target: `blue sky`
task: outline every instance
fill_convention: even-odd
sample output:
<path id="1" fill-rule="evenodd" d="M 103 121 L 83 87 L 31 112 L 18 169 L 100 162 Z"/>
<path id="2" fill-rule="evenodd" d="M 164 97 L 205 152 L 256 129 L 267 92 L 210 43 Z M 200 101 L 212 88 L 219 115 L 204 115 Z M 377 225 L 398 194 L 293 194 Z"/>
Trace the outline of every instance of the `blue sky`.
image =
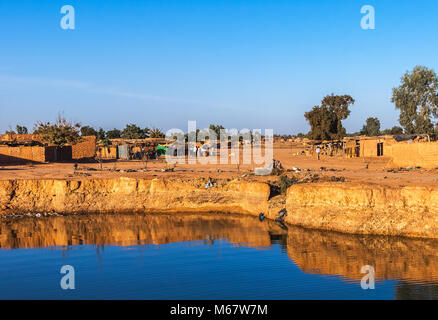
<path id="1" fill-rule="evenodd" d="M 351 116 L 343 123 L 349 132 L 358 131 L 369 116 L 378 116 L 384 129 L 397 124 L 398 114 L 390 100 L 392 88 L 398 85 L 402 74 L 420 64 L 438 70 L 438 18 L 438 2 L 434 0 L 401 1 L 379 0 L 345 0 L 207 1 L 114 1 L 0 0 L 0 132 L 21 123 L 31 128 L 36 120 L 54 121 L 60 111 L 70 120 L 106 129 L 121 128 L 127 123 L 164 128 L 180 128 L 186 131 L 188 120 L 196 120 L 200 128 L 216 122 L 228 128 L 273 128 L 276 134 L 306 132 L 310 129 L 303 115 L 328 94 L 349 94 L 356 99 Z M 376 30 L 362 30 L 360 26 L 362 15 L 360 10 L 363 5 L 374 5 L 376 13 Z M 67 3 L 75 8 L 76 30 L 62 30 L 60 8 Z"/>

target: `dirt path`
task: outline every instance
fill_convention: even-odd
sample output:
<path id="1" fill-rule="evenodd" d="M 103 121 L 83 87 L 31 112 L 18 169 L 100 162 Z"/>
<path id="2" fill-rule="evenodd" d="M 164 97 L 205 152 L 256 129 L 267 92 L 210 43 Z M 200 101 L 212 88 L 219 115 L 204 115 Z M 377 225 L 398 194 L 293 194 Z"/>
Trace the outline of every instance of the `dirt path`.
<path id="1" fill-rule="evenodd" d="M 88 178 L 107 178 L 126 177 L 150 179 L 157 178 L 175 178 L 182 179 L 205 178 L 210 177 L 220 179 L 231 179 L 241 177 L 252 172 L 257 165 L 242 165 L 238 168 L 234 165 L 225 165 L 215 164 L 201 165 L 177 164 L 173 172 L 162 172 L 168 166 L 164 159 L 151 161 L 146 164 L 141 161 L 117 161 L 102 163 L 89 163 L 79 164 L 76 173 L 73 163 L 59 163 L 28 165 L 0 166 L 0 180 L 13 179 L 68 179 L 74 180 Z M 344 177 L 346 181 L 395 186 L 417 185 L 422 186 L 438 186 L 438 170 L 417 169 L 404 171 L 389 172 L 389 168 L 386 167 L 387 159 L 383 158 L 369 160 L 361 158 L 351 159 L 323 157 L 319 161 L 315 158 L 303 156 L 296 156 L 291 149 L 274 149 L 274 158 L 281 161 L 284 168 L 289 170 L 292 175 L 294 168 L 299 168 L 302 172 L 307 172 L 327 179 L 333 177 Z M 251 176 L 244 179 L 259 181 L 277 181 L 278 177 L 274 176 L 262 177 Z"/>

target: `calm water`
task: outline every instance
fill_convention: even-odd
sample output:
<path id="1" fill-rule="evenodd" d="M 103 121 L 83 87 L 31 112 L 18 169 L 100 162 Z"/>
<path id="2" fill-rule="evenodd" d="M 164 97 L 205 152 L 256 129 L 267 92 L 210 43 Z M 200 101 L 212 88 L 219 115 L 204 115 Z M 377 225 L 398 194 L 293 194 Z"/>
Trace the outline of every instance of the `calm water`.
<path id="1" fill-rule="evenodd" d="M 0 299 L 264 299 L 438 299 L 438 241 L 382 237 L 356 236 L 281 226 L 271 221 L 260 222 L 257 218 L 234 215 L 139 215 L 99 215 L 64 217 L 0 219 Z M 365 265 L 374 266 L 377 280 L 375 290 L 363 290 L 360 285 L 361 269 Z M 75 290 L 62 290 L 60 269 L 65 264 L 75 268 Z"/>

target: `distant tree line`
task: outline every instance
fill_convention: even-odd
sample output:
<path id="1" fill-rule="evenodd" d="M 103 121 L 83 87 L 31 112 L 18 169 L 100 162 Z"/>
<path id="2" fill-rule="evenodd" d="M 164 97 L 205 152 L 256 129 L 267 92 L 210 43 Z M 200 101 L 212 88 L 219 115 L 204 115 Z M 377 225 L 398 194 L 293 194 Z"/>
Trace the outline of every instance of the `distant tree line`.
<path id="1" fill-rule="evenodd" d="M 131 139 L 160 138 L 164 138 L 165 134 L 158 128 L 141 128 L 134 124 L 128 124 L 123 130 L 115 129 L 107 131 L 101 128 L 97 130 L 90 126 L 83 126 L 79 123 L 72 123 L 60 115 L 59 114 L 57 119 L 54 123 L 48 122 L 37 122 L 34 127 L 33 133 L 41 135 L 43 141 L 60 146 L 77 143 L 81 141 L 83 136 L 96 136 L 97 140 L 102 142 L 107 145 L 111 144 L 109 139 L 118 139 L 116 138 Z M 15 131 L 11 129 L 4 132 L 7 134 L 28 134 L 29 130 L 24 126 L 17 125 Z"/>
<path id="2" fill-rule="evenodd" d="M 437 121 L 438 115 L 438 77 L 434 70 L 423 66 L 416 66 L 411 72 L 407 72 L 402 76 L 400 86 L 393 89 L 391 102 L 395 103 L 395 108 L 400 111 L 399 122 L 401 127 L 397 126 L 381 131 L 379 118 L 373 117 L 368 118 L 360 131 L 355 133 L 347 134 L 341 120 L 345 120 L 350 114 L 349 106 L 354 104 L 354 100 L 351 96 L 347 95 L 338 96 L 333 94 L 325 97 L 322 101 L 320 106 L 316 106 L 304 115 L 309 124 L 311 129 L 307 134 L 299 133 L 297 137 L 305 137 L 316 140 L 326 140 L 339 139 L 345 136 L 353 136 L 360 135 L 375 136 L 387 134 L 397 135 L 402 133 L 411 134 L 428 134 L 434 136 L 438 136 L 438 125 Z"/>
<path id="3" fill-rule="evenodd" d="M 220 140 L 221 136 L 221 131 L 224 130 L 226 131 L 229 137 L 236 136 L 231 132 L 227 131 L 227 129 L 221 125 L 214 124 L 210 124 L 209 128 L 200 130 L 201 129 L 196 129 L 196 132 L 194 131 L 184 134 L 185 141 L 189 141 L 189 137 L 194 140 L 198 139 L 199 140 L 209 139 L 211 140 L 215 139 Z M 251 130 L 248 130 L 247 135 L 249 139 L 253 139 L 257 136 L 261 140 L 262 135 L 258 134 L 254 134 Z M 238 133 L 240 142 L 244 139 L 245 132 L 239 131 Z"/>
<path id="4" fill-rule="evenodd" d="M 411 72 L 407 72 L 402 76 L 400 85 L 393 89 L 391 101 L 395 104 L 395 109 L 400 110 L 399 121 L 401 127 L 395 126 L 390 129 L 381 130 L 380 120 L 375 117 L 369 117 L 359 132 L 347 134 L 346 130 L 343 126 L 342 121 L 348 118 L 351 112 L 349 108 L 356 102 L 350 95 L 328 95 L 322 99 L 321 104 L 314 107 L 304 115 L 311 128 L 307 134 L 299 133 L 296 137 L 318 140 L 326 140 L 341 139 L 346 136 L 359 135 L 377 136 L 384 134 L 427 134 L 438 137 L 438 77 L 434 70 L 423 66 L 416 66 Z M 106 131 L 101 128 L 97 130 L 90 126 L 83 126 L 69 122 L 59 115 L 57 121 L 53 124 L 49 122 L 36 122 L 33 133 L 41 134 L 44 140 L 61 146 L 81 140 L 81 136 L 88 136 L 93 135 L 106 144 L 112 139 L 120 138 L 129 139 L 164 138 L 165 134 L 159 128 L 142 128 L 134 124 L 127 124 L 125 128 L 121 130 L 115 128 L 111 130 Z M 218 138 L 224 126 L 211 124 L 207 133 L 201 132 L 206 136 L 214 132 Z M 15 131 L 11 129 L 5 132 L 9 133 L 28 134 L 28 129 L 24 126 L 17 125 Z M 195 134 L 199 135 L 200 131 L 198 129 Z M 186 141 L 189 134 L 185 134 Z"/>
<path id="5" fill-rule="evenodd" d="M 5 134 L 28 134 L 28 130 L 27 127 L 18 125 L 16 125 L 16 131 L 12 130 L 13 129 L 7 130 L 6 130 Z"/>
<path id="6" fill-rule="evenodd" d="M 127 124 L 125 128 L 121 130 L 115 128 L 111 130 L 106 131 L 101 128 L 97 130 L 90 126 L 82 126 L 80 130 L 82 136 L 96 136 L 98 140 L 123 138 L 124 139 L 134 139 L 157 138 L 164 138 L 165 134 L 161 130 L 157 128 L 141 128 L 134 124 Z"/>

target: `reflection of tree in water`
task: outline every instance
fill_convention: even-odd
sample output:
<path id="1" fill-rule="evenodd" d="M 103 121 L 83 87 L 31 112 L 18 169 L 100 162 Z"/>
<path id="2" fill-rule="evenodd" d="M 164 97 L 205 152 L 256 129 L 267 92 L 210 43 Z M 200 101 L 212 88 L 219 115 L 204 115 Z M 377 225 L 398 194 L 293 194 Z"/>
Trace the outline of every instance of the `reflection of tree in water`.
<path id="1" fill-rule="evenodd" d="M 365 276 L 361 272 L 361 267 L 368 265 L 373 266 L 375 270 L 375 280 L 380 281 L 398 279 L 403 287 L 399 289 L 402 300 L 405 291 L 405 299 L 409 298 L 409 292 L 416 297 L 415 288 L 425 287 L 424 292 L 418 292 L 417 296 L 428 294 L 438 300 L 438 290 L 431 284 L 438 283 L 438 239 L 415 239 L 398 237 L 344 234 L 326 231 L 310 230 L 289 226 L 287 252 L 289 256 L 300 269 L 307 273 L 334 276 L 340 276 L 347 279 L 357 281 L 360 289 L 360 280 Z M 395 294 L 396 287 L 392 290 Z"/>
<path id="2" fill-rule="evenodd" d="M 438 286 L 431 285 L 438 282 L 438 240 L 412 239 L 397 237 L 342 234 L 328 231 L 311 230 L 278 223 L 268 219 L 261 221 L 256 217 L 228 214 L 197 214 L 183 213 L 158 215 L 136 214 L 105 215 L 100 214 L 54 217 L 39 219 L 28 218 L 5 220 L 0 221 L 0 248 L 12 249 L 17 248 L 52 247 L 61 247 L 63 256 L 68 257 L 77 246 L 95 245 L 98 265 L 102 271 L 105 258 L 104 245 L 132 246 L 139 245 L 138 250 L 146 252 L 149 247 L 142 244 L 153 244 L 157 245 L 181 242 L 200 242 L 218 249 L 218 260 L 221 256 L 221 243 L 225 242 L 237 245 L 258 248 L 279 247 L 303 272 L 325 276 L 336 276 L 355 281 L 360 289 L 361 267 L 367 265 L 374 266 L 376 273 L 376 280 L 400 279 L 399 284 L 394 290 L 396 299 L 438 299 Z"/>
<path id="3" fill-rule="evenodd" d="M 438 285 L 430 284 L 420 284 L 416 285 L 407 283 L 399 280 L 395 287 L 395 300 L 438 300 Z"/>
<path id="4" fill-rule="evenodd" d="M 68 247 L 86 245 L 124 245 L 163 244 L 188 241 L 202 241 L 208 245 L 214 245 L 218 240 L 225 239 L 230 243 L 243 244 L 253 247 L 263 247 L 271 244 L 268 231 L 277 234 L 286 233 L 274 222 L 268 220 L 262 223 L 256 217 L 227 214 L 165 214 L 161 215 L 131 214 L 107 215 L 91 214 L 87 215 L 53 217 L 39 220 L 28 218 L 0 221 L 0 248 L 26 248 L 60 246 Z M 96 254 L 100 254 L 102 248 L 98 246 Z"/>

